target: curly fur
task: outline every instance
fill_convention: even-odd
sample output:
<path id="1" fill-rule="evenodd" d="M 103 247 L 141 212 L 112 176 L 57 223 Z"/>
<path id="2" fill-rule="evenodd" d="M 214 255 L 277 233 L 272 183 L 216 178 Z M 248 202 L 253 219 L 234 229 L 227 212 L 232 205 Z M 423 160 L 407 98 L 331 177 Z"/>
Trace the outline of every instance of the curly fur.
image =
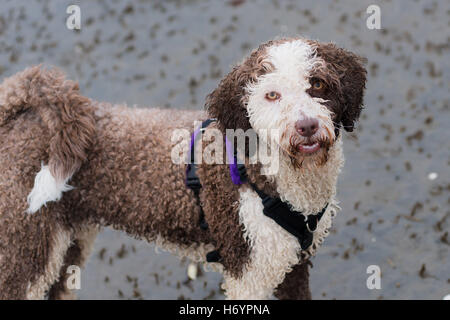
<path id="1" fill-rule="evenodd" d="M 334 119 L 335 123 L 342 123 L 345 130 L 351 132 L 354 128 L 354 124 L 359 117 L 363 107 L 363 92 L 365 88 L 366 78 L 367 73 L 363 65 L 366 60 L 354 54 L 331 43 L 320 43 L 316 41 L 308 41 L 316 50 L 317 56 L 323 59 L 324 63 L 321 68 L 316 68 L 311 75 L 313 78 L 317 77 L 324 80 L 328 85 L 328 90 L 317 96 L 326 100 L 325 104 L 334 112 Z M 313 94 L 310 89 L 309 94 Z"/>
<path id="2" fill-rule="evenodd" d="M 37 112 L 49 131 L 50 138 L 48 146 L 50 157 L 48 162 L 50 171 L 57 181 L 64 181 L 80 168 L 81 164 L 86 160 L 88 151 L 95 133 L 95 127 L 90 100 L 80 95 L 78 84 L 70 80 L 65 80 L 63 73 L 55 69 L 48 71 L 43 70 L 38 66 L 24 71 L 11 78 L 5 79 L 0 89 L 0 126 L 5 124 L 13 118 L 31 108 Z"/>
<path id="3" fill-rule="evenodd" d="M 360 112 L 365 79 L 365 72 L 356 56 L 331 45 L 296 39 L 281 39 L 263 44 L 221 81 L 217 89 L 208 96 L 206 103 L 207 112 L 154 109 L 136 109 L 96 102 L 82 96 L 76 83 L 65 79 L 60 71 L 33 67 L 3 81 L 0 87 L 0 155 L 0 181 L 0 299 L 44 298 L 47 293 L 50 298 L 69 298 L 72 293 L 65 288 L 65 268 L 72 264 L 83 265 L 99 227 L 113 227 L 134 237 L 152 241 L 164 249 L 203 262 L 208 251 L 216 249 L 221 255 L 219 262 L 207 265 L 224 273 L 224 287 L 228 298 L 266 298 L 276 290 L 276 296 L 287 298 L 310 298 L 307 260 L 323 242 L 338 208 L 335 196 L 337 176 L 343 163 L 341 139 L 329 133 L 329 147 L 323 151 L 323 159 L 303 166 L 294 166 L 291 157 L 281 154 L 279 172 L 269 176 L 261 174 L 265 164 L 250 164 L 246 157 L 249 179 L 270 195 L 277 196 L 307 214 L 316 212 L 328 202 L 329 206 L 314 235 L 313 244 L 308 251 L 301 251 L 295 238 L 262 214 L 261 202 L 254 192 L 245 185 L 237 186 L 231 183 L 227 164 L 202 163 L 197 171 L 203 186 L 200 196 L 209 229 L 203 230 L 199 226 L 200 210 L 192 191 L 185 186 L 185 166 L 173 163 L 171 157 L 171 133 L 177 129 L 193 131 L 193 121 L 214 117 L 218 118 L 217 127 L 224 133 L 226 129 L 248 129 L 253 127 L 261 113 L 252 104 L 252 90 L 266 75 L 278 73 L 281 65 L 269 55 L 275 47 L 295 41 L 302 41 L 302 47 L 311 51 L 304 59 L 317 59 L 302 78 L 303 88 L 310 97 L 302 96 L 327 119 L 340 120 L 346 129 L 351 130 Z M 308 91 L 312 76 L 324 78 L 330 91 L 319 97 Z M 34 194 L 54 190 L 44 200 L 33 202 Z M 71 190 L 66 186 L 70 179 Z"/>

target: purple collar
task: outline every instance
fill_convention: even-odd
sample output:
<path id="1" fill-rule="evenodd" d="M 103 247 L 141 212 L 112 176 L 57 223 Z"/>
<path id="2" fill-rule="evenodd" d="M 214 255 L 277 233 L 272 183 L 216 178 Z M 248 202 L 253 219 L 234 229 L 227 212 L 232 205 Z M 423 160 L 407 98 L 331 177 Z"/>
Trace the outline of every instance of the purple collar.
<path id="1" fill-rule="evenodd" d="M 236 185 L 240 185 L 244 183 L 246 182 L 242 180 L 241 175 L 239 172 L 239 170 L 237 162 L 237 158 L 233 150 L 232 146 L 227 136 L 225 136 L 226 152 L 229 163 L 230 161 L 229 166 L 230 174 L 232 182 Z"/>
<path id="2" fill-rule="evenodd" d="M 240 185 L 246 182 L 241 176 L 239 173 L 239 168 L 241 165 L 237 163 L 237 158 L 233 150 L 232 146 L 227 136 L 225 136 L 225 140 L 226 152 L 229 165 L 230 174 L 232 182 L 236 185 Z M 196 141 L 201 137 L 201 131 L 205 129 L 208 125 L 217 120 L 213 119 L 209 119 L 204 121 L 200 127 L 194 131 L 191 137 L 189 155 L 189 164 L 187 170 L 189 170 L 191 165 L 194 164 L 194 153 L 195 155 L 194 149 Z"/>

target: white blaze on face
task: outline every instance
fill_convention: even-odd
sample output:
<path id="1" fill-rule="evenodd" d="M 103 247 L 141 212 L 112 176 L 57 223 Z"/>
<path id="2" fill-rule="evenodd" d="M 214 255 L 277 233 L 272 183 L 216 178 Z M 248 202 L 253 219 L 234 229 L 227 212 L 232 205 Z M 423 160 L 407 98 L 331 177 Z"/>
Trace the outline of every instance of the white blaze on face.
<path id="1" fill-rule="evenodd" d="M 309 77 L 312 69 L 325 63 L 321 58 L 316 57 L 315 49 L 302 39 L 274 45 L 267 50 L 267 60 L 273 67 L 273 71 L 259 77 L 256 82 L 247 86 L 248 98 L 247 107 L 250 123 L 257 132 L 264 130 L 279 129 L 284 134 L 278 144 L 287 149 L 290 135 L 295 132 L 295 122 L 309 117 L 319 119 L 319 135 L 326 135 L 325 126 L 332 127 L 331 112 L 321 104 L 324 100 L 312 97 L 305 91 L 310 88 Z M 265 98 L 267 93 L 274 91 L 281 95 L 280 100 L 270 101 Z"/>

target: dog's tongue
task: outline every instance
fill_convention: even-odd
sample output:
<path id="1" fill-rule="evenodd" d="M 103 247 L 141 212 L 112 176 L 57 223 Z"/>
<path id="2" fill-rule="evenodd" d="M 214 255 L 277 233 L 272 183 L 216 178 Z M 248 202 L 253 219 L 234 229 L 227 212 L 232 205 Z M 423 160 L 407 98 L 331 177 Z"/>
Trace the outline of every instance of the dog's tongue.
<path id="1" fill-rule="evenodd" d="M 308 145 L 300 145 L 298 148 L 299 151 L 303 153 L 313 153 L 319 150 L 320 148 L 320 146 L 318 142 L 313 143 Z"/>

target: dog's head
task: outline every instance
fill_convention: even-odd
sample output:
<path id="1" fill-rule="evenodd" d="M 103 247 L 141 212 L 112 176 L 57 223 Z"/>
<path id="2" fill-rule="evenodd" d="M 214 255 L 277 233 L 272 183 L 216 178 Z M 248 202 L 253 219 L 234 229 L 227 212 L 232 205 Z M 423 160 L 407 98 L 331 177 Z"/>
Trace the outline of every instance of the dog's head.
<path id="1" fill-rule="evenodd" d="M 267 42 L 251 53 L 249 57 L 231 71 L 221 82 L 219 86 L 208 96 L 206 106 L 209 114 L 217 119 L 221 129 L 253 129 L 258 133 L 265 130 L 279 129 L 279 138 L 277 143 L 283 153 L 288 155 L 297 168 L 306 160 L 321 164 L 326 161 L 329 148 L 336 140 L 341 127 L 348 131 L 352 131 L 361 111 L 366 78 L 366 71 L 363 66 L 363 59 L 354 54 L 329 43 L 324 43 L 298 38 L 291 38 Z"/>

